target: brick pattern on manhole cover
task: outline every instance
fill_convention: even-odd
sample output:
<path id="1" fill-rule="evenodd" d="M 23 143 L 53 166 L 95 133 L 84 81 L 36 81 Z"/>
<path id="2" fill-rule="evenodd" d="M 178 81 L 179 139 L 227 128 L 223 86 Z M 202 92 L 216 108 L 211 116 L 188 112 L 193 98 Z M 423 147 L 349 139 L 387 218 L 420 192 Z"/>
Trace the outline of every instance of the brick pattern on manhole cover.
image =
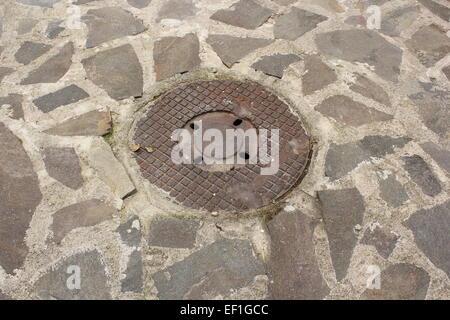
<path id="1" fill-rule="evenodd" d="M 300 119 L 289 111 L 289 107 L 276 96 L 257 84 L 223 80 L 216 80 L 184 84 L 160 97 L 157 101 L 149 105 L 143 116 L 138 120 L 134 135 L 134 142 L 142 147 L 135 154 L 143 176 L 153 184 L 169 193 L 171 198 L 182 205 L 196 209 L 205 209 L 209 211 L 221 210 L 234 212 L 260 208 L 272 203 L 291 189 L 302 177 L 307 165 L 311 149 L 310 140 L 302 126 Z M 274 175 L 261 175 L 261 168 L 270 166 L 259 163 L 243 165 L 229 171 L 207 171 L 193 164 L 175 164 L 171 158 L 172 149 L 178 143 L 170 138 L 176 129 L 184 128 L 192 119 L 209 112 L 230 112 L 237 117 L 250 121 L 257 129 L 279 129 L 279 169 Z"/>

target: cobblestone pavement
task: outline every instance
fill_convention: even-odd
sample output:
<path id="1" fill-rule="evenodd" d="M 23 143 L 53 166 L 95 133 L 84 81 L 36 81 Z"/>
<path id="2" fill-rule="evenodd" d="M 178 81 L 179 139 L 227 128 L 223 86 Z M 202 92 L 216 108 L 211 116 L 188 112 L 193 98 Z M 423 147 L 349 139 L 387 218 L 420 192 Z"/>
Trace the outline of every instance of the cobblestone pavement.
<path id="1" fill-rule="evenodd" d="M 450 299 L 450 164 L 449 105 L 450 71 L 450 3 L 445 0 L 220 0 L 1 0 L 0 11 L 0 299 L 444 299 Z M 176 84 L 199 79 L 219 79 L 223 77 L 258 82 L 289 102 L 316 143 L 307 176 L 278 204 L 264 210 L 240 213 L 210 212 L 188 208 L 169 201 L 165 193 L 141 178 L 130 143 L 129 130 L 143 106 Z M 368 28 L 374 17 L 380 8 L 381 25 Z"/>

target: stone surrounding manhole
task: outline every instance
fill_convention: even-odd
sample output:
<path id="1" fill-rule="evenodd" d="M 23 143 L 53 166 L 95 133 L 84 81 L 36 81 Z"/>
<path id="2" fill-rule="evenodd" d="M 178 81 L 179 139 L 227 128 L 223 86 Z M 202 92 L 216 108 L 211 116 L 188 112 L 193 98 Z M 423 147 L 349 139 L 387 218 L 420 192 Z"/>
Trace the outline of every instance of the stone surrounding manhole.
<path id="1" fill-rule="evenodd" d="M 177 202 L 195 209 L 234 211 L 241 211 L 259 208 L 270 204 L 282 196 L 299 182 L 308 163 L 310 152 L 310 141 L 298 117 L 291 113 L 288 106 L 273 94 L 265 90 L 262 86 L 252 83 L 222 80 L 202 81 L 183 85 L 165 94 L 149 107 L 144 116 L 137 121 L 133 143 L 142 146 L 135 154 L 143 176 L 155 185 L 169 193 L 171 198 Z M 203 128 L 214 128 L 222 130 L 244 128 L 266 129 L 269 133 L 271 129 L 279 129 L 279 169 L 276 168 L 277 163 L 276 159 L 268 164 L 264 164 L 258 159 L 257 163 L 249 163 L 247 154 L 242 148 L 227 155 L 235 164 L 239 156 L 243 162 L 230 170 L 217 171 L 202 165 L 196 165 L 192 162 L 185 164 L 175 164 L 171 157 L 173 148 L 177 143 L 171 140 L 172 135 L 177 129 L 186 128 L 192 132 L 197 130 L 193 121 L 199 116 L 203 117 Z M 273 148 L 272 139 L 264 139 L 267 145 Z M 202 161 L 199 157 L 194 161 Z"/>
<path id="2" fill-rule="evenodd" d="M 198 230 L 200 226 L 200 222 L 193 220 L 160 219 L 152 221 L 149 227 L 149 233 L 148 246 L 155 246 L 173 248 L 193 248 L 195 244 L 196 236 Z"/>
<path id="3" fill-rule="evenodd" d="M 272 10 L 263 7 L 257 3 L 252 0 L 241 0 L 234 4 L 228 9 L 223 9 L 218 11 L 211 16 L 211 19 L 219 21 L 233 26 L 240 27 L 247 29 L 255 29 L 265 23 L 273 13 Z"/>
<path id="4" fill-rule="evenodd" d="M 265 56 L 252 65 L 254 69 L 262 72 L 268 75 L 274 76 L 281 79 L 283 77 L 284 71 L 291 64 L 297 62 L 302 59 L 296 55 L 292 54 L 276 54 L 271 56 Z"/>
<path id="5" fill-rule="evenodd" d="M 308 95 L 312 94 L 317 91 L 322 89 L 336 81 L 337 77 L 334 71 L 326 64 L 321 60 L 319 56 L 315 55 L 311 56 L 307 56 L 304 58 L 305 64 L 305 70 L 302 76 L 302 90 L 304 95 Z"/>
<path id="6" fill-rule="evenodd" d="M 109 112 L 103 112 L 95 110 L 84 114 L 72 119 L 70 119 L 62 123 L 51 129 L 45 131 L 45 133 L 53 135 L 66 136 L 103 136 L 109 134 L 111 130 L 111 117 Z"/>

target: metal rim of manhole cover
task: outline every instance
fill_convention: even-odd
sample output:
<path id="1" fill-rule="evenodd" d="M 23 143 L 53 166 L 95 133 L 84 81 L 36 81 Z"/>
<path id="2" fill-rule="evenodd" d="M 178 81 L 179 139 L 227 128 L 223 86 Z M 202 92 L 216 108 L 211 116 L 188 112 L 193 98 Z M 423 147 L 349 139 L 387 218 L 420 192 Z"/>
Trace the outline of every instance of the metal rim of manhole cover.
<path id="1" fill-rule="evenodd" d="M 140 147 L 135 153 L 136 159 L 143 177 L 158 187 L 166 191 L 175 202 L 194 209 L 205 209 L 209 211 L 225 211 L 238 212 L 261 208 L 274 203 L 300 182 L 306 172 L 311 153 L 311 142 L 300 120 L 281 99 L 260 85 L 250 82 L 223 80 L 211 80 L 182 84 L 158 98 L 147 106 L 143 115 L 137 120 L 133 135 L 134 143 Z M 223 137 L 223 145 L 233 145 L 212 152 L 213 159 L 221 161 L 208 161 L 204 157 L 209 144 L 204 141 L 213 143 L 218 137 Z M 213 132 L 223 134 L 206 140 L 207 129 L 217 129 Z M 239 140 L 239 133 L 246 133 L 251 131 L 257 134 L 245 136 Z M 236 134 L 230 141 L 227 131 Z M 189 146 L 181 153 L 180 148 L 184 147 Z M 187 139 L 183 134 L 189 134 Z"/>

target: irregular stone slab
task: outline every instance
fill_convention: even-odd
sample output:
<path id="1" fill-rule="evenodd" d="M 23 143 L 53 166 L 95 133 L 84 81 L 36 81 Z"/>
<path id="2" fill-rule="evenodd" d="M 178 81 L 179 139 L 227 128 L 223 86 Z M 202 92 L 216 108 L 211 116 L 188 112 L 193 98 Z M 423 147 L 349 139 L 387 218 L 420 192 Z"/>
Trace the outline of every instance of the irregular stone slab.
<path id="1" fill-rule="evenodd" d="M 260 26 L 268 20 L 273 13 L 273 11 L 267 8 L 260 5 L 252 0 L 240 0 L 232 5 L 229 9 L 223 9 L 218 11 L 211 16 L 211 19 L 225 23 L 230 25 L 247 29 L 255 29 Z"/>
<path id="2" fill-rule="evenodd" d="M 102 112 L 95 110 L 74 118 L 70 119 L 55 127 L 51 129 L 44 131 L 45 133 L 53 135 L 66 136 L 103 136 L 109 134 L 111 131 L 111 117 L 109 112 Z"/>
<path id="3" fill-rule="evenodd" d="M 201 61 L 199 57 L 199 51 L 200 47 L 198 37 L 194 34 L 189 34 L 183 37 L 169 37 L 163 38 L 155 42 L 153 55 L 154 59 L 156 78 L 157 81 L 163 80 L 179 73 L 183 73 L 194 70 L 200 66 Z"/>
<path id="4" fill-rule="evenodd" d="M 14 119 L 20 119 L 24 117 L 23 109 L 22 108 L 23 96 L 19 94 L 9 94 L 8 96 L 4 97 L 0 97 L 0 107 L 4 106 L 5 105 L 9 105 L 12 109 L 12 113 L 11 117 Z"/>
<path id="5" fill-rule="evenodd" d="M 231 289 L 238 289 L 247 286 L 253 281 L 254 277 L 265 273 L 263 265 L 256 259 L 249 241 L 241 240 L 222 239 L 215 242 L 194 253 L 183 260 L 169 267 L 154 274 L 153 279 L 158 292 L 158 297 L 163 300 L 183 299 L 186 294 L 189 294 L 190 289 L 197 285 L 204 283 L 215 283 L 208 281 L 211 273 L 219 269 L 225 275 L 219 293 L 215 287 L 202 287 L 206 291 L 213 292 L 216 294 L 223 294 Z"/>
<path id="6" fill-rule="evenodd" d="M 84 201 L 64 208 L 56 212 L 53 216 L 53 223 L 51 227 L 53 234 L 53 241 L 58 244 L 60 244 L 64 237 L 74 229 L 93 226 L 105 221 L 111 219 L 116 212 L 114 208 L 96 199 Z"/>
<path id="7" fill-rule="evenodd" d="M 307 56 L 304 58 L 305 64 L 305 72 L 302 76 L 302 90 L 304 95 L 309 95 L 315 92 L 324 88 L 337 80 L 337 77 L 334 71 L 320 59 L 320 57 L 315 55 L 311 56 Z"/>
<path id="8" fill-rule="evenodd" d="M 448 66 L 444 68 L 443 67 L 442 71 L 450 82 L 450 66 Z"/>
<path id="9" fill-rule="evenodd" d="M 274 31 L 274 38 L 279 39 L 295 40 L 306 33 L 316 28 L 318 24 L 328 19 L 327 17 L 304 10 L 293 6 L 289 13 L 282 15 L 275 20 Z"/>
<path id="10" fill-rule="evenodd" d="M 313 6 L 317 6 L 326 10 L 330 12 L 341 13 L 345 12 L 345 10 L 339 3 L 342 1 L 338 0 L 302 0 L 301 3 Z M 278 0 L 281 1 L 286 1 L 284 0 Z"/>
<path id="11" fill-rule="evenodd" d="M 421 63 L 428 68 L 433 66 L 450 52 L 450 41 L 445 32 L 438 26 L 433 24 L 431 25 L 422 27 L 410 39 L 405 42 L 406 46 L 413 52 Z"/>
<path id="12" fill-rule="evenodd" d="M 260 48 L 267 46 L 275 41 L 273 40 L 257 38 L 244 38 L 236 37 L 225 35 L 210 35 L 206 41 L 213 49 L 227 67 L 230 68 L 237 62 L 253 51 Z"/>
<path id="13" fill-rule="evenodd" d="M 56 21 L 51 21 L 48 25 L 44 33 L 45 36 L 50 39 L 53 39 L 57 38 L 60 33 L 66 29 L 60 26 L 60 24 L 64 21 L 62 20 L 54 20 Z"/>
<path id="14" fill-rule="evenodd" d="M 271 0 L 278 4 L 284 6 L 286 6 L 294 3 L 298 1 L 299 0 Z"/>
<path id="15" fill-rule="evenodd" d="M 430 281 L 430 277 L 425 270 L 410 264 L 402 264 L 404 263 L 391 266 L 381 272 L 380 276 L 381 282 L 381 289 L 367 289 L 360 297 L 361 300 L 424 300 L 427 293 Z"/>
<path id="16" fill-rule="evenodd" d="M 400 67 L 402 60 L 402 50 L 387 41 L 375 31 L 371 30 L 338 30 L 317 35 L 315 40 L 319 50 L 326 54 L 346 61 L 366 63 L 375 68 L 374 72 L 384 79 L 389 81 L 398 82 L 398 77 L 400 73 Z"/>
<path id="17" fill-rule="evenodd" d="M 0 67 L 0 84 L 4 78 L 4 77 L 8 76 L 8 75 L 13 73 L 15 70 L 11 68 L 5 67 Z"/>
<path id="18" fill-rule="evenodd" d="M 147 30 L 147 28 L 143 25 L 142 21 L 135 18 L 130 12 L 118 7 L 104 7 L 106 8 L 95 9 L 91 9 L 82 17 L 82 21 L 88 26 L 88 34 L 86 44 L 86 48 L 91 48 L 99 45 L 105 42 L 127 36 L 136 35 Z"/>
<path id="19" fill-rule="evenodd" d="M 416 105 L 418 108 L 416 109 L 418 113 L 427 127 L 441 137 L 445 139 L 448 139 L 450 133 L 448 123 L 450 123 L 450 110 L 448 107 L 450 104 L 450 95 L 449 91 L 432 83 L 427 83 L 419 82 L 420 86 L 423 89 L 416 93 L 408 96 Z"/>
<path id="20" fill-rule="evenodd" d="M 356 79 L 355 83 L 350 86 L 351 90 L 360 94 L 368 98 L 378 102 L 386 106 L 391 106 L 390 98 L 384 89 L 379 85 L 362 75 L 356 73 Z"/>
<path id="21" fill-rule="evenodd" d="M 72 64 L 72 57 L 74 53 L 74 47 L 72 42 L 70 42 L 65 45 L 62 48 L 56 55 L 50 58 L 39 67 L 30 73 L 20 84 L 25 85 L 40 83 L 54 83 L 60 80 L 67 72 Z"/>
<path id="22" fill-rule="evenodd" d="M 372 228 L 367 229 L 361 241 L 362 244 L 371 245 L 375 247 L 377 251 L 383 258 L 387 259 L 393 251 L 399 238 L 399 236 L 394 233 L 383 228 L 378 225 L 376 225 Z"/>
<path id="23" fill-rule="evenodd" d="M 424 6 L 434 14 L 438 16 L 447 22 L 450 21 L 450 8 L 449 8 L 434 1 L 430 0 L 418 0 L 418 2 L 422 4 Z"/>
<path id="24" fill-rule="evenodd" d="M 423 209 L 416 212 L 403 224 L 413 231 L 415 241 L 418 247 L 428 258 L 435 266 L 441 269 L 450 277 L 450 246 L 448 246 L 450 239 L 450 234 L 448 231 L 450 227 L 450 201 L 446 202 L 430 209 Z"/>
<path id="25" fill-rule="evenodd" d="M 251 67 L 256 70 L 261 71 L 264 73 L 281 79 L 283 77 L 284 71 L 290 64 L 297 62 L 301 60 L 297 55 L 291 54 L 277 54 L 270 56 L 265 56 L 261 59 L 252 65 Z"/>
<path id="26" fill-rule="evenodd" d="M 54 4 L 55 4 L 61 1 L 62 0 L 15 0 L 19 3 L 32 6 L 37 6 L 47 8 L 52 8 Z"/>
<path id="27" fill-rule="evenodd" d="M 59 107 L 74 103 L 87 98 L 90 96 L 84 90 L 75 85 L 71 85 L 52 93 L 51 93 L 36 99 L 32 101 L 42 112 L 47 113 L 52 111 Z"/>
<path id="28" fill-rule="evenodd" d="M 357 102 L 346 96 L 341 95 L 337 95 L 326 99 L 319 105 L 315 107 L 315 110 L 323 114 L 347 125 L 356 127 L 375 122 L 392 120 L 393 116 L 368 107 L 361 103 Z"/>
<path id="29" fill-rule="evenodd" d="M 333 180 L 341 178 L 358 166 L 358 164 L 373 157 L 381 158 L 388 154 L 391 154 L 395 152 L 395 148 L 401 148 L 407 144 L 411 139 L 406 137 L 396 138 L 385 136 L 368 136 L 359 141 L 340 145 L 332 144 L 326 156 L 325 170 L 325 174 Z"/>
<path id="30" fill-rule="evenodd" d="M 397 9 L 383 16 L 381 23 L 381 27 L 380 31 L 385 34 L 394 37 L 400 36 L 401 32 L 408 29 L 411 24 L 419 17 L 420 12 L 417 6 L 410 6 Z"/>
<path id="31" fill-rule="evenodd" d="M 150 4 L 151 0 L 127 0 L 128 4 L 136 8 L 137 8 L 141 9 L 146 7 Z"/>
<path id="32" fill-rule="evenodd" d="M 121 280 L 121 288 L 122 292 L 128 292 L 141 293 L 143 289 L 143 265 L 141 251 L 135 250 L 130 254 L 125 274 L 125 278 Z"/>
<path id="33" fill-rule="evenodd" d="M 131 247 L 136 247 L 136 248 L 140 247 L 141 243 L 141 231 L 139 218 L 137 216 L 133 216 L 125 223 L 120 225 L 115 231 L 119 233 L 122 240 L 125 244 Z"/>
<path id="34" fill-rule="evenodd" d="M 150 225 L 149 230 L 148 246 L 155 246 L 173 248 L 194 248 L 197 232 L 200 226 L 199 221 L 189 220 L 163 219 L 165 220 L 153 220 Z"/>
<path id="35" fill-rule="evenodd" d="M 397 181 L 395 175 L 391 174 L 385 179 L 380 179 L 379 183 L 380 187 L 380 193 L 383 200 L 390 206 L 396 208 L 400 206 L 407 201 L 409 197 L 405 189 L 400 182 Z"/>
<path id="36" fill-rule="evenodd" d="M 0 266 L 9 274 L 13 274 L 14 270 L 22 267 L 28 252 L 28 248 L 24 240 L 26 233 L 35 210 L 41 201 L 42 195 L 39 186 L 39 181 L 29 157 L 24 149 L 20 140 L 0 121 L 0 201 L 1 205 L 0 210 L 0 249 Z"/>
<path id="37" fill-rule="evenodd" d="M 275 218 L 268 223 L 268 229 L 271 240 L 271 256 L 267 265 L 270 282 L 269 287 L 272 299 L 288 300 L 323 299 L 330 291 L 321 274 L 316 258 L 315 249 L 313 241 L 313 234 L 314 228 L 312 219 L 297 211 L 293 212 L 289 212 L 283 211 L 275 216 Z"/>
<path id="38" fill-rule="evenodd" d="M 86 4 L 94 1 L 98 1 L 96 0 L 79 0 L 73 4 L 79 5 Z"/>
<path id="39" fill-rule="evenodd" d="M 138 97 L 142 96 L 143 90 L 143 72 L 142 67 L 132 46 L 128 44 L 122 46 L 100 52 L 88 58 L 81 61 L 83 65 L 88 77 L 92 82 L 106 91 L 110 97 L 116 100 L 120 100 L 132 97 Z"/>
<path id="40" fill-rule="evenodd" d="M 121 199 L 124 199 L 135 191 L 135 187 L 126 172 L 123 166 L 115 157 L 109 145 L 102 139 L 98 139 L 93 142 L 89 150 L 88 155 L 89 162 L 96 171 L 99 178 L 109 186 L 114 195 Z"/>
<path id="41" fill-rule="evenodd" d="M 435 144 L 431 142 L 425 142 L 427 143 L 420 144 L 420 145 L 424 151 L 430 155 L 433 160 L 437 162 L 440 167 L 447 171 L 447 173 L 450 173 L 450 151 L 446 149 L 442 148 Z"/>
<path id="42" fill-rule="evenodd" d="M 332 262 L 336 273 L 336 278 L 338 282 L 345 278 L 355 246 L 357 242 L 357 237 L 354 231 L 354 226 L 358 224 L 362 224 L 365 208 L 364 200 L 357 188 L 351 189 L 318 191 L 318 196 L 322 206 L 322 213 L 324 218 L 325 228 L 327 232 L 331 255 Z"/>
<path id="43" fill-rule="evenodd" d="M 165 2 L 158 13 L 158 16 L 155 22 L 159 22 L 164 19 L 170 19 L 183 20 L 187 18 L 195 16 L 198 10 L 195 6 L 192 0 L 170 0 Z"/>
<path id="44" fill-rule="evenodd" d="M 100 255 L 97 251 L 88 251 L 90 252 L 76 254 L 59 262 L 56 269 L 50 270 L 36 282 L 34 292 L 42 299 L 47 300 L 51 299 L 64 300 L 111 300 L 110 286 L 106 275 L 105 268 Z M 80 289 L 69 289 L 67 284 L 75 284 L 71 277 L 75 277 L 74 266 L 79 268 L 81 278 Z"/>
<path id="45" fill-rule="evenodd" d="M 431 169 L 425 161 L 421 157 L 417 155 L 407 156 L 401 158 L 404 162 L 404 168 L 408 173 L 413 181 L 422 189 L 423 193 L 429 196 L 433 197 L 439 194 L 442 190 L 442 188 L 439 181 L 436 177 Z"/>
<path id="46" fill-rule="evenodd" d="M 32 19 L 25 18 L 27 19 L 20 19 L 18 23 L 16 31 L 17 31 L 18 35 L 23 35 L 29 33 L 36 25 L 39 21 L 40 20 Z"/>
<path id="47" fill-rule="evenodd" d="M 81 173 L 81 169 L 78 156 L 73 148 L 52 148 L 46 148 L 43 153 L 44 157 L 44 163 L 49 176 L 60 182 L 66 186 L 75 190 L 79 189 L 83 184 L 83 179 Z"/>

